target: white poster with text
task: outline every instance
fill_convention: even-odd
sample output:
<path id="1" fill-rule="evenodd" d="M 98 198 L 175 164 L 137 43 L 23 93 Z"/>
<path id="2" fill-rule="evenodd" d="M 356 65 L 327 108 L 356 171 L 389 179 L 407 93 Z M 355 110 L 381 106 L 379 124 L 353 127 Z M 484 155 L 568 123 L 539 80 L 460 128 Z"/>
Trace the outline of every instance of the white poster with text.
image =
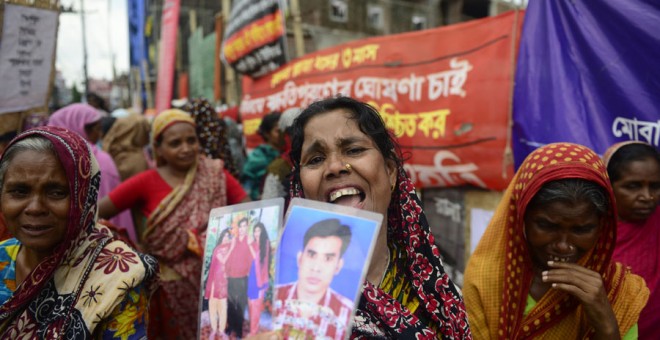
<path id="1" fill-rule="evenodd" d="M 10 4 L 5 4 L 2 34 L 0 41 L 0 98 L 0 114 L 4 113 L 22 111 L 46 105 L 52 68 L 52 62 L 54 57 L 57 29 L 58 13 L 54 11 Z"/>

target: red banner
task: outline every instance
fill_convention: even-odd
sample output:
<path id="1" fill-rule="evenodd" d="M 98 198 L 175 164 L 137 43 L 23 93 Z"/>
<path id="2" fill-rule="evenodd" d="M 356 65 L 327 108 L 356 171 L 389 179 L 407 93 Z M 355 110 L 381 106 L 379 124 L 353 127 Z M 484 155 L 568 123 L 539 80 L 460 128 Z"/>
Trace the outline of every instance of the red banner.
<path id="1" fill-rule="evenodd" d="M 254 147 L 262 141 L 256 132 L 262 116 L 271 111 L 281 111 L 293 107 L 305 107 L 315 100 L 341 94 L 372 104 L 380 113 L 388 127 L 393 130 L 404 152 L 409 155 L 405 167 L 418 187 L 442 187 L 470 185 L 497 190 L 504 190 L 513 173 L 512 165 L 505 161 L 511 96 L 515 46 L 514 32 L 519 32 L 522 15 L 511 12 L 499 16 L 436 29 L 359 40 L 314 53 L 293 61 L 269 75 L 256 80 L 245 94 L 240 107 L 249 148 Z"/>
<path id="2" fill-rule="evenodd" d="M 180 0 L 165 0 L 162 16 L 161 44 L 159 54 L 158 71 L 158 75 L 156 93 L 156 111 L 160 112 L 171 107 L 176 51 L 177 33 L 180 8 Z"/>

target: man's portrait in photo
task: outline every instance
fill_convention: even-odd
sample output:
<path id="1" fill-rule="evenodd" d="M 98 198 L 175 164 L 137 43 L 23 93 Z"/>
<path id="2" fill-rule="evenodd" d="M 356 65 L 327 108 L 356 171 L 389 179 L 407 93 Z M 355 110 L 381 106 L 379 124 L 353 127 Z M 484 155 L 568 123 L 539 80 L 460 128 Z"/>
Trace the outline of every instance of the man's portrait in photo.
<path id="1" fill-rule="evenodd" d="M 287 336 L 321 339 L 343 339 L 350 326 L 357 294 L 361 285 L 362 272 L 367 259 L 374 227 L 366 226 L 373 221 L 362 220 L 353 216 L 339 216 L 326 212 L 312 211 L 291 216 L 282 235 L 278 271 L 274 296 L 274 329 L 282 328 Z"/>

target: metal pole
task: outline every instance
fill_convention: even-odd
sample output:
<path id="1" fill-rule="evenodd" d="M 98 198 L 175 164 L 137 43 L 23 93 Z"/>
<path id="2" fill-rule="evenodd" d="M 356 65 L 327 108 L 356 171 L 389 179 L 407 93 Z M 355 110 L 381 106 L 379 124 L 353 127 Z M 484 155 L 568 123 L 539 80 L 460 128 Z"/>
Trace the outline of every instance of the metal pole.
<path id="1" fill-rule="evenodd" d="M 231 66 L 227 65 L 225 75 L 226 73 L 226 103 L 231 106 L 237 104 L 238 95 L 236 87 L 236 78 L 235 73 Z M 229 21 L 231 9 L 231 0 L 222 0 L 222 7 L 223 21 L 226 29 L 227 24 Z M 215 56 L 218 58 L 221 56 Z"/>
<path id="2" fill-rule="evenodd" d="M 112 18 L 112 13 L 111 4 L 112 0 L 107 0 L 107 13 L 106 17 L 108 40 L 108 44 L 111 57 L 112 69 L 112 81 L 113 87 L 117 81 L 116 66 L 116 56 L 115 51 L 112 45 L 112 31 L 110 23 Z"/>
<path id="3" fill-rule="evenodd" d="M 88 93 L 88 87 L 89 83 L 88 76 L 87 57 L 88 58 L 87 54 L 86 31 L 84 3 L 84 0 L 80 0 L 80 6 L 81 8 L 80 13 L 82 28 L 83 50 L 83 64 L 84 86 L 84 94 L 87 95 Z"/>
<path id="4" fill-rule="evenodd" d="M 301 58 L 305 53 L 304 44 L 304 40 L 302 28 L 302 22 L 299 3 L 298 0 L 291 0 L 290 5 L 291 3 L 291 9 L 293 17 L 293 31 L 295 43 L 296 51 L 296 57 Z"/>

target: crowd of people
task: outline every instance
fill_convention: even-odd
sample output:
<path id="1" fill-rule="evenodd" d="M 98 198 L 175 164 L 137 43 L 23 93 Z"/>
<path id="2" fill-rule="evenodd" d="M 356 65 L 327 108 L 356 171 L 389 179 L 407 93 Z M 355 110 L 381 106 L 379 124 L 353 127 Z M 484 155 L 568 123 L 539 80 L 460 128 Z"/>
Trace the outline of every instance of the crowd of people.
<path id="1" fill-rule="evenodd" d="M 232 123 L 220 118 L 208 100 L 195 100 L 178 109 L 163 110 L 151 122 L 138 113 L 119 109 L 108 115 L 87 104 L 72 104 L 53 113 L 45 126 L 0 137 L 0 272 L 0 338 L 57 338 L 190 339 L 198 335 L 199 296 L 208 300 L 211 338 L 257 336 L 270 268 L 270 243 L 265 228 L 239 223 L 238 233 L 221 233 L 211 257 L 212 269 L 224 272 L 200 285 L 209 213 L 213 208 L 272 197 L 303 198 L 353 207 L 382 214 L 384 218 L 351 323 L 351 338 L 482 339 L 549 338 L 660 339 L 660 213 L 660 153 L 652 146 L 638 141 L 613 145 L 602 158 L 587 147 L 570 143 L 555 143 L 538 148 L 522 163 L 467 265 L 462 291 L 447 275 L 417 192 L 403 165 L 402 152 L 375 108 L 346 96 L 320 100 L 305 108 L 270 113 L 264 117 L 258 131 L 264 142 L 242 161 L 230 140 Z M 299 292 L 278 292 L 280 298 Z"/>

